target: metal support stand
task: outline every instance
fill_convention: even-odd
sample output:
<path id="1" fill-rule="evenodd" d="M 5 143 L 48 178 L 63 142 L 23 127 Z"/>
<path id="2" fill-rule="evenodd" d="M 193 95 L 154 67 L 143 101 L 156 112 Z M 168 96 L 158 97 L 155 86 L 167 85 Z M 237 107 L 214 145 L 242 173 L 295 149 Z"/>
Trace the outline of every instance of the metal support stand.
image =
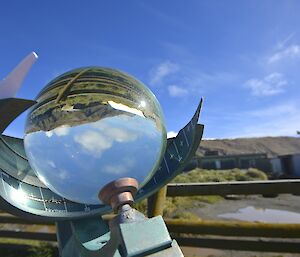
<path id="1" fill-rule="evenodd" d="M 106 213 L 109 209 L 107 205 L 97 205 L 91 208 L 84 204 L 74 203 L 61 198 L 49 189 L 41 186 L 41 182 L 37 177 L 31 176 L 31 169 L 27 160 L 22 139 L 8 137 L 2 134 L 7 127 L 17 116 L 36 103 L 35 101 L 9 97 L 14 97 L 24 77 L 37 57 L 35 53 L 31 53 L 4 81 L 0 81 L 0 158 L 0 169 L 1 173 L 0 180 L 0 201 L 8 212 L 24 218 L 51 220 L 56 220 L 60 257 L 141 256 L 183 256 L 176 242 L 171 240 L 165 224 L 161 216 L 149 219 L 131 207 L 138 186 L 136 182 L 130 178 L 118 180 L 107 187 L 108 191 L 103 202 L 109 204 L 118 214 L 110 224 L 98 217 L 93 216 Z M 160 188 L 164 186 L 180 173 L 198 148 L 202 135 L 204 126 L 198 123 L 202 103 L 202 99 L 194 115 L 188 124 L 180 130 L 176 137 L 168 139 L 167 148 L 162 162 L 150 180 L 138 191 L 136 199 L 140 200 L 152 194 Z M 163 190 L 157 196 L 162 201 L 157 201 L 155 209 L 152 214 L 159 214 L 163 211 L 162 206 L 164 195 Z M 26 199 L 26 203 L 18 201 L 12 194 L 22 188 L 22 198 Z"/>
<path id="2" fill-rule="evenodd" d="M 183 255 L 176 241 L 171 239 L 166 226 L 161 215 L 150 219 L 146 218 L 143 214 L 132 208 L 134 194 L 136 193 L 138 185 L 137 181 L 131 178 L 124 178 L 115 181 L 109 184 L 102 189 L 99 194 L 99 198 L 105 203 L 111 205 L 114 210 L 119 213 L 108 224 L 100 218 L 90 218 L 82 220 L 57 222 L 57 235 L 60 248 L 60 253 L 61 257 L 140 257 L 144 256 L 159 257 L 164 256 L 179 257 Z"/>

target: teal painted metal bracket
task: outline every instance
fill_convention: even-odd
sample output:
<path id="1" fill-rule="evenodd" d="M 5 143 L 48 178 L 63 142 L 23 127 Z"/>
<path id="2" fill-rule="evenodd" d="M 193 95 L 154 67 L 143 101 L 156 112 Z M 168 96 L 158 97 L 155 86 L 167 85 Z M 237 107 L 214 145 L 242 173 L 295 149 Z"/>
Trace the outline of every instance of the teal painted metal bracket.
<path id="1" fill-rule="evenodd" d="M 36 103 L 36 101 L 23 99 L 17 98 L 7 98 L 5 99 L 0 99 L 0 115 L 1 119 L 0 126 L 0 135 L 4 131 L 9 124 L 22 113 Z"/>

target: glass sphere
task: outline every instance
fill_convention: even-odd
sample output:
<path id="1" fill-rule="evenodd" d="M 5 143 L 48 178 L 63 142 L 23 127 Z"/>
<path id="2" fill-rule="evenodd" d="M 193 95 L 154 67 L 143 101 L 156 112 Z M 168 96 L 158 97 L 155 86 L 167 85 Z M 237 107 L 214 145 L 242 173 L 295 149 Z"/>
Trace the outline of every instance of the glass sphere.
<path id="1" fill-rule="evenodd" d="M 73 201 L 88 204 L 99 204 L 98 193 L 107 183 L 122 177 L 131 177 L 136 179 L 142 186 L 149 180 L 160 164 L 166 148 L 166 134 L 163 117 L 160 106 L 152 92 L 140 82 L 125 73 L 113 69 L 96 67 L 87 67 L 73 70 L 62 75 L 51 81 L 37 96 L 37 103 L 30 111 L 27 118 L 24 141 L 26 153 L 32 168 L 41 181 L 53 191 L 65 198 Z"/>

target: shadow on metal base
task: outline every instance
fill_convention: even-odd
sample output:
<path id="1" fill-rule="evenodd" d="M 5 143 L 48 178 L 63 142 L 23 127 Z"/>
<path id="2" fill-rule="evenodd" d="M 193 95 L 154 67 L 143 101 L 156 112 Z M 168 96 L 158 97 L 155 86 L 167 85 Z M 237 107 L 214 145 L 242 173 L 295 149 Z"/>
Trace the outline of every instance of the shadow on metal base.
<path id="1" fill-rule="evenodd" d="M 180 257 L 183 255 L 176 241 L 171 239 L 165 224 L 161 215 L 153 218 L 141 220 L 134 222 L 121 223 L 115 222 L 111 222 L 110 233 L 106 222 L 100 219 L 89 219 L 85 221 L 81 220 L 78 222 L 74 221 L 60 222 L 57 223 L 57 231 L 61 257 L 139 257 L 144 256 L 161 257 L 165 256 Z M 99 237 L 94 236 L 101 231 L 103 231 Z M 117 220 L 121 219 L 118 214 Z M 96 233 L 93 236 L 93 231 Z"/>

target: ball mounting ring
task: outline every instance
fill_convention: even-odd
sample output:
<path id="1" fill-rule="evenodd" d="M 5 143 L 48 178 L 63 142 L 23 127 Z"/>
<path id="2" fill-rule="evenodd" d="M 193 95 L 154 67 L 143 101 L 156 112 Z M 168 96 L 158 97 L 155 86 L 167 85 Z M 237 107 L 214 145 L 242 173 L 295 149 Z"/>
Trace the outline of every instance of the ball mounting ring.
<path id="1" fill-rule="evenodd" d="M 137 180 L 133 178 L 121 178 L 116 180 L 115 180 L 104 186 L 100 191 L 98 195 L 99 199 L 105 204 L 111 206 L 114 211 L 116 211 L 122 206 L 126 204 L 132 205 L 134 202 L 134 197 L 138 189 L 139 185 Z"/>

